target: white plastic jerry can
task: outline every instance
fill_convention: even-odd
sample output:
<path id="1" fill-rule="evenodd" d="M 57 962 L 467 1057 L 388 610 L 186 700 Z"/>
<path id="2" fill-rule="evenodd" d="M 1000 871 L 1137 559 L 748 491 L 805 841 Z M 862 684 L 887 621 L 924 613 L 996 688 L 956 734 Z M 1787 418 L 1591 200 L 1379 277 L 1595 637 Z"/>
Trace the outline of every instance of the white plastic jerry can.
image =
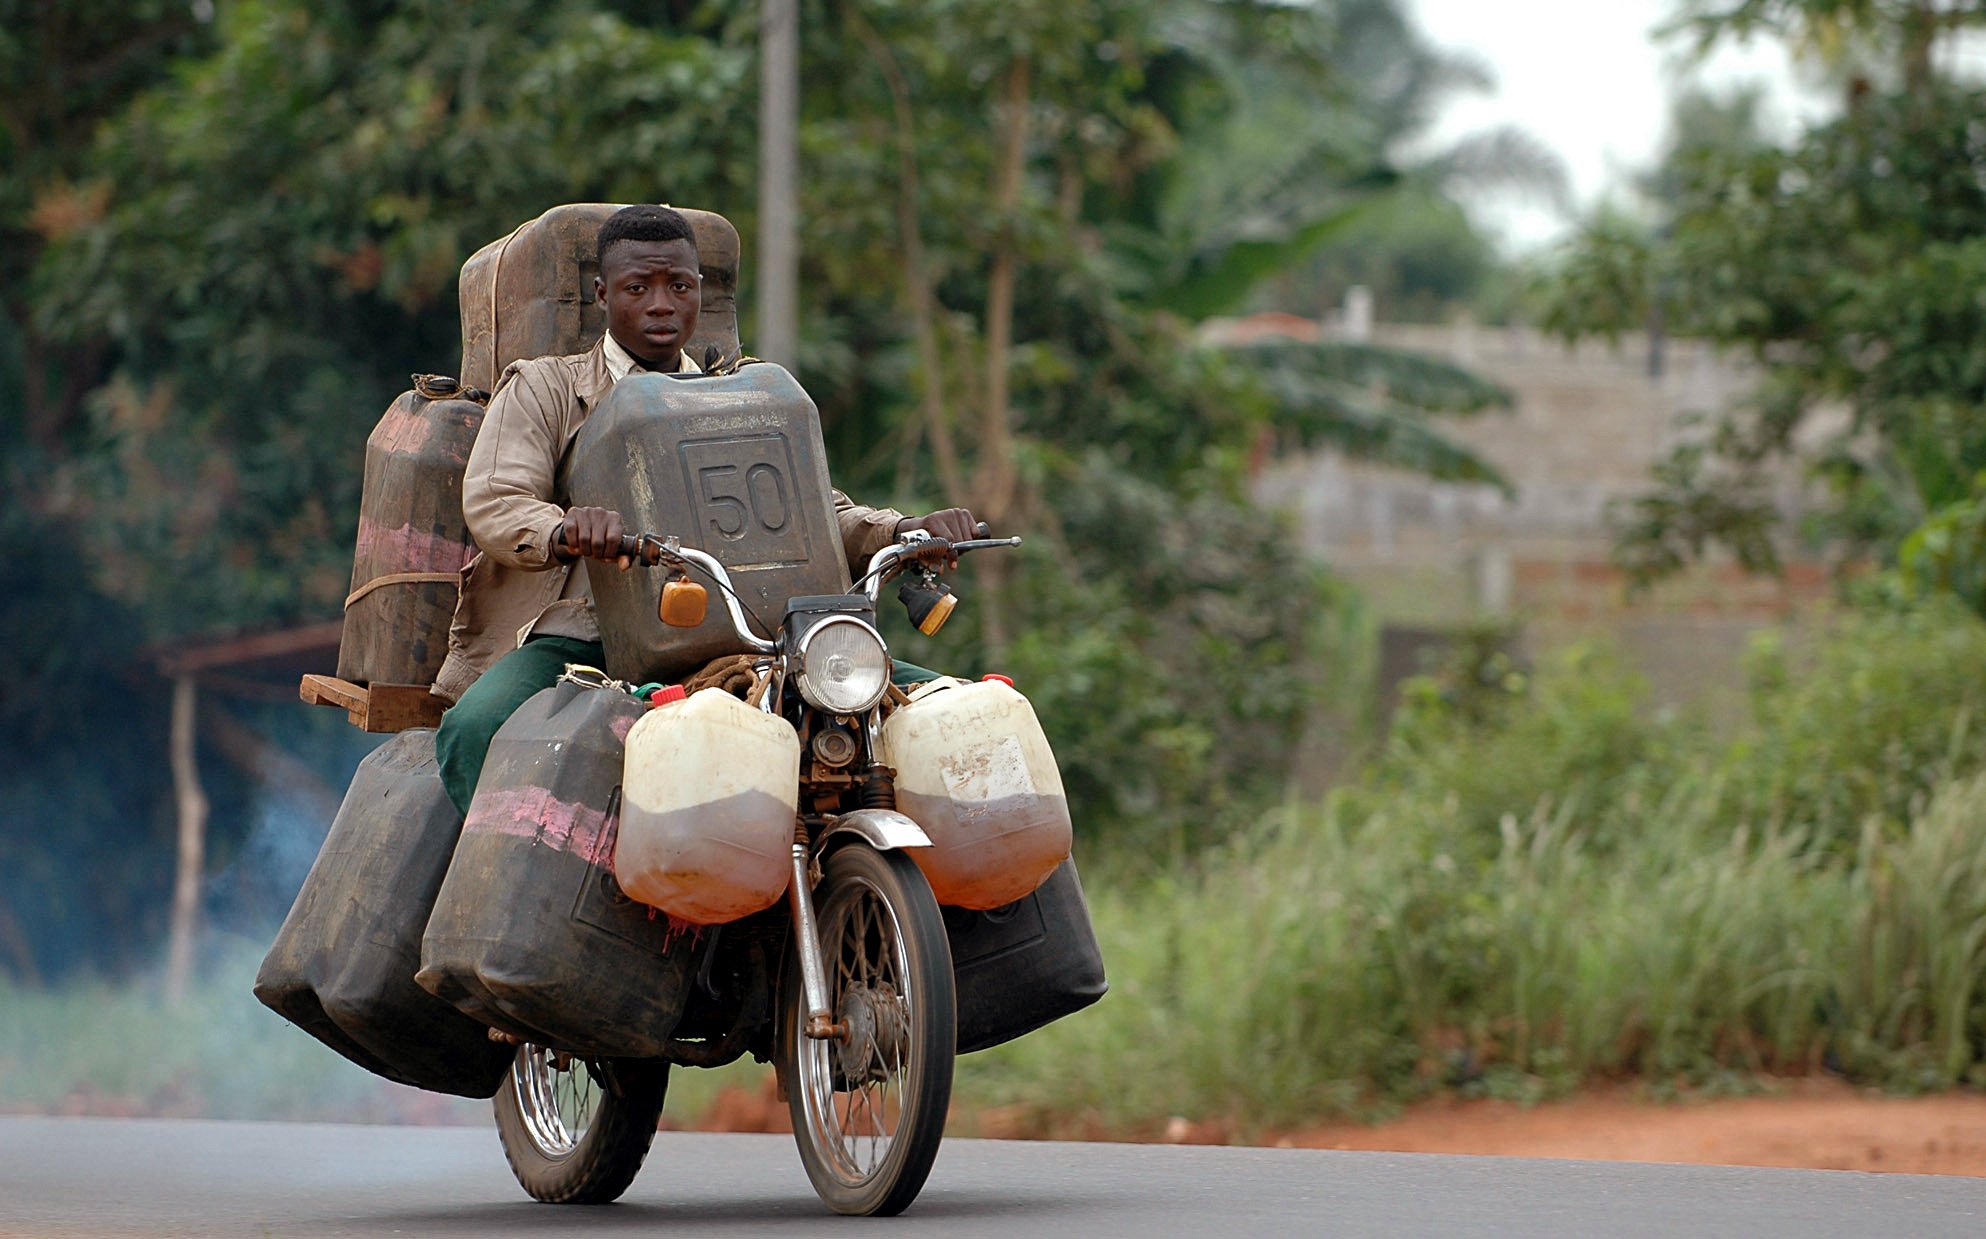
<path id="1" fill-rule="evenodd" d="M 911 702 L 888 717 L 881 731 L 882 761 L 896 769 L 897 807 L 923 827 L 934 846 L 908 850 L 924 872 L 939 903 L 981 910 L 996 908 L 1029 894 L 1071 853 L 1072 825 L 1065 792 L 1051 748 L 1027 699 L 1005 682 L 939 679 L 912 691 Z"/>
<path id="2" fill-rule="evenodd" d="M 800 746 L 790 723 L 751 707 L 721 689 L 708 688 L 674 705 L 650 710 L 631 728 L 626 741 L 621 817 L 613 861 L 615 877 L 627 895 L 682 920 L 705 925 L 731 921 L 769 907 L 780 898 L 789 882 L 797 806 Z"/>

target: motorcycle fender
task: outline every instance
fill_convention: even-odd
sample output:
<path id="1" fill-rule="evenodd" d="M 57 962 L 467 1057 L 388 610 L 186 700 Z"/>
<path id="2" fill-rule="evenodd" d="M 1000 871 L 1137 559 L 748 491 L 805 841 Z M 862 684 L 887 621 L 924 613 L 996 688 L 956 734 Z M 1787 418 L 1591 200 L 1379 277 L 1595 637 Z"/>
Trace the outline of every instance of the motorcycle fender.
<path id="1" fill-rule="evenodd" d="M 897 811 L 878 809 L 862 809 L 836 817 L 820 837 L 824 846 L 836 836 L 846 834 L 857 836 L 879 851 L 932 846 L 931 841 L 922 829 L 912 819 Z"/>

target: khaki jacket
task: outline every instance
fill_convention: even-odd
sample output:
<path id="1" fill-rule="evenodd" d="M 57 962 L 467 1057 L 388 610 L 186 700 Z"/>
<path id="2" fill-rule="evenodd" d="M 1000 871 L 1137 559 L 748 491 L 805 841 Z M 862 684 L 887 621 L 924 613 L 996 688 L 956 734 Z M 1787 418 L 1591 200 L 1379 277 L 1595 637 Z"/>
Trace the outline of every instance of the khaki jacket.
<path id="1" fill-rule="evenodd" d="M 581 599 L 561 600 L 574 565 L 559 563 L 551 553 L 551 539 L 566 510 L 565 467 L 577 432 L 613 383 L 600 343 L 585 353 L 513 362 L 503 372 L 466 466 L 463 491 L 464 516 L 480 551 L 461 571 L 460 595 L 451 628 L 449 651 L 432 692 L 453 703 L 493 663 L 516 648 L 552 608 L 591 607 Z M 832 499 L 848 562 L 857 566 L 892 539 L 901 512 L 857 506 L 837 489 Z"/>

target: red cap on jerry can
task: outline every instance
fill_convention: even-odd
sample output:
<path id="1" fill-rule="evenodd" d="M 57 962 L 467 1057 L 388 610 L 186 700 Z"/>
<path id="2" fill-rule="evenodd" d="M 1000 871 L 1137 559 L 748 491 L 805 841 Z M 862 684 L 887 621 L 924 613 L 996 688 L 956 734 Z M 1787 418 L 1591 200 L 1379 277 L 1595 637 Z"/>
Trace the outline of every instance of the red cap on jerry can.
<path id="1" fill-rule="evenodd" d="M 1013 679 L 1005 674 L 995 673 L 989 673 L 982 676 L 982 682 L 999 682 L 1011 687 L 1016 687 Z"/>
<path id="2" fill-rule="evenodd" d="M 686 689 L 680 684 L 662 686 L 654 691 L 649 698 L 649 708 L 657 708 L 685 700 L 687 696 Z"/>

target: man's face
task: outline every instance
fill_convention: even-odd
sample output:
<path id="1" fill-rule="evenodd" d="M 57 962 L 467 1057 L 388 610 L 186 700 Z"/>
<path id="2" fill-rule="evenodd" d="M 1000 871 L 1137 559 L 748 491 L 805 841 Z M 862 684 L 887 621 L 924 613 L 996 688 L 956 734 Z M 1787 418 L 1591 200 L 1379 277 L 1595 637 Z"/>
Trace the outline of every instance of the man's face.
<path id="1" fill-rule="evenodd" d="M 595 283 L 596 298 L 605 306 L 609 331 L 621 347 L 647 367 L 674 371 L 683 348 L 697 327 L 701 299 L 699 262 L 691 241 L 680 239 L 668 241 L 618 241 L 607 250 Z"/>

